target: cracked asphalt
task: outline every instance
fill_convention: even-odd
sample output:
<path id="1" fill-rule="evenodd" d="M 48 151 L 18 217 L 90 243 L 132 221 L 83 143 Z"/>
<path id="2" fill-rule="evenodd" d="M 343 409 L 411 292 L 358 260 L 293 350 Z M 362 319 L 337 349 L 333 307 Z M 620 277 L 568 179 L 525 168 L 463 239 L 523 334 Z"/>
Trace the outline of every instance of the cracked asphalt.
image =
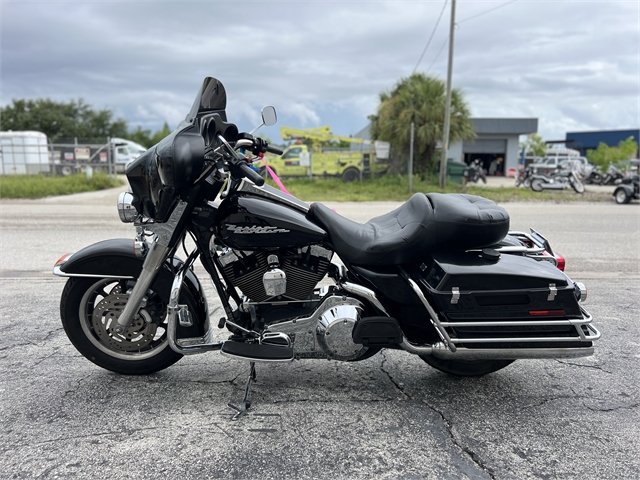
<path id="1" fill-rule="evenodd" d="M 59 320 L 59 298 L 65 281 L 50 274 L 54 261 L 64 253 L 106 238 L 132 237 L 133 229 L 119 222 L 115 208 L 116 190 L 33 201 L 1 201 L 0 328 L 0 478 L 271 479 L 437 479 L 640 478 L 640 338 L 638 299 L 640 284 L 640 205 L 522 203 L 504 204 L 512 218 L 512 229 L 525 230 L 530 226 L 546 235 L 554 248 L 567 257 L 567 274 L 589 286 L 587 307 L 602 335 L 593 357 L 557 360 L 521 360 L 500 371 L 482 378 L 455 378 L 434 370 L 419 358 L 401 351 L 385 351 L 365 361 L 353 363 L 305 360 L 277 366 L 258 365 L 250 413 L 238 422 L 231 421 L 233 412 L 225 405 L 241 401 L 249 365 L 212 353 L 186 357 L 172 367 L 151 376 L 127 377 L 104 371 L 83 358 L 68 341 Z M 328 205 L 359 222 L 397 207 L 395 202 L 359 204 L 337 203 Z M 211 307 L 216 307 L 213 291 L 201 276 Z"/>

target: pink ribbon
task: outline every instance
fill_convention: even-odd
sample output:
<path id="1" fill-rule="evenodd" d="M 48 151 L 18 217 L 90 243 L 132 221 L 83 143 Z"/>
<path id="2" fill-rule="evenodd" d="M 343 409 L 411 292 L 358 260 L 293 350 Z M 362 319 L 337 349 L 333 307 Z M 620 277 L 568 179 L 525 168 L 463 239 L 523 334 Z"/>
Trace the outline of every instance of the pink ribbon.
<path id="1" fill-rule="evenodd" d="M 279 188 L 285 193 L 291 196 L 293 196 L 284 186 L 282 182 L 276 174 L 271 168 L 268 164 L 264 158 L 261 159 L 261 160 L 269 174 Z"/>

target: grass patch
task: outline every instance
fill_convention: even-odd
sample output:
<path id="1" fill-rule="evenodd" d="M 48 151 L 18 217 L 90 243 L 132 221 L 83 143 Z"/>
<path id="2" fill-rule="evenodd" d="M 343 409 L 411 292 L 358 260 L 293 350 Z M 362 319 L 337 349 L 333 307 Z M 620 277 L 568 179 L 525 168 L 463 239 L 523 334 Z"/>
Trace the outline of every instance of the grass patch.
<path id="1" fill-rule="evenodd" d="M 290 178 L 284 180 L 285 186 L 291 194 L 306 202 L 317 201 L 405 201 L 410 198 L 408 176 L 402 176 L 386 175 L 379 178 L 371 179 L 366 179 L 361 182 L 343 183 L 341 179 L 333 178 Z M 581 194 L 576 194 L 573 190 L 538 192 L 533 192 L 530 188 L 503 187 L 497 188 L 483 187 L 472 184 L 467 186 L 466 193 L 488 198 L 498 203 L 511 202 L 515 201 L 524 202 L 550 201 L 555 202 L 588 201 L 610 201 L 611 194 L 588 192 Z M 413 184 L 413 192 L 464 193 L 462 185 L 449 182 L 444 190 L 438 187 L 437 179 L 427 182 L 414 179 Z M 276 186 L 271 180 L 267 180 L 268 185 Z"/>
<path id="2" fill-rule="evenodd" d="M 58 195 L 62 195 L 107 189 L 122 185 L 121 180 L 111 178 L 106 174 L 95 173 L 88 181 L 85 174 L 80 174 L 63 177 L 47 177 L 43 175 L 18 175 L 4 176 L 0 177 L 0 198 L 28 198 L 32 199 Z"/>

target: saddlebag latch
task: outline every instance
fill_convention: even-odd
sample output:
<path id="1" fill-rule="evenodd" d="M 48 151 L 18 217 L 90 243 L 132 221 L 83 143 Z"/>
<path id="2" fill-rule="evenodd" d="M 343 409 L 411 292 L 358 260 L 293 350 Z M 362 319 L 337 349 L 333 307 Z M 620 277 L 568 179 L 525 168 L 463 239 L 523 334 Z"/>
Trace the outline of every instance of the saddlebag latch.
<path id="1" fill-rule="evenodd" d="M 458 302 L 460 298 L 460 291 L 458 287 L 452 287 L 452 291 L 451 304 L 458 304 Z"/>
<path id="2" fill-rule="evenodd" d="M 549 293 L 547 299 L 548 301 L 552 301 L 556 298 L 557 294 L 557 290 L 555 282 L 551 284 L 549 284 Z"/>

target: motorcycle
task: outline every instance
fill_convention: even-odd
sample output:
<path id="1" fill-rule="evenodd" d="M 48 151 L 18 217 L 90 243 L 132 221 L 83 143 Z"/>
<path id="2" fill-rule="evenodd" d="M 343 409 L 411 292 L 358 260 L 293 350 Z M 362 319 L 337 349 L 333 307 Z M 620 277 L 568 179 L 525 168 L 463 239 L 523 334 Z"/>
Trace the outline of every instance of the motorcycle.
<path id="1" fill-rule="evenodd" d="M 613 195 L 617 204 L 628 204 L 633 199 L 640 199 L 640 177 L 637 173 L 624 177 L 618 187 L 614 190 Z"/>
<path id="2" fill-rule="evenodd" d="M 521 165 L 516 176 L 515 184 L 516 188 L 522 185 L 526 188 L 529 188 L 531 184 L 531 178 L 533 174 L 533 170 L 530 166 L 525 167 Z"/>
<path id="3" fill-rule="evenodd" d="M 606 172 L 601 181 L 601 185 L 617 185 L 621 183 L 624 178 L 624 175 L 622 171 L 614 165 L 610 164 Z"/>
<path id="4" fill-rule="evenodd" d="M 362 225 L 347 219 L 318 202 L 309 205 L 264 183 L 262 176 L 250 167 L 251 160 L 283 152 L 227 121 L 225 88 L 216 78 L 206 77 L 188 114 L 174 132 L 125 167 L 131 190 L 120 195 L 118 205 L 119 219 L 136 227 L 136 239 L 111 239 L 63 256 L 54 266 L 54 274 L 68 278 L 60 299 L 61 320 L 69 339 L 82 355 L 100 367 L 123 374 L 149 374 L 167 368 L 185 355 L 217 351 L 224 356 L 249 362 L 249 373 L 241 405 L 233 408 L 235 420 L 247 413 L 256 362 L 276 363 L 302 359 L 330 359 L 347 362 L 367 359 L 384 349 L 398 349 L 418 356 L 432 367 L 452 375 L 476 376 L 498 371 L 518 359 L 592 356 L 599 333 L 581 302 L 588 296 L 585 286 L 564 274 L 564 258 L 552 250 L 547 240 L 533 229 L 529 233 L 509 231 L 509 216 L 503 208 L 481 197 L 457 194 L 417 193 L 401 206 Z M 198 258 L 209 276 L 225 313 L 218 321 L 212 318 L 193 265 Z M 273 106 L 262 110 L 264 126 L 277 122 Z M 216 329 L 228 331 L 223 341 L 214 340 Z M 180 245 L 185 249 L 186 258 L 178 258 Z M 196 246 L 187 251 L 187 238 Z"/>
<path id="5" fill-rule="evenodd" d="M 483 168 L 481 160 L 476 159 L 469 165 L 464 169 L 463 176 L 467 178 L 467 181 L 475 183 L 481 180 L 486 184 L 487 182 L 486 176 Z"/>
<path id="6" fill-rule="evenodd" d="M 553 190 L 564 190 L 572 187 L 576 193 L 584 194 L 585 188 L 584 184 L 579 177 L 574 168 L 560 168 L 553 175 L 533 174 L 530 178 L 530 185 L 532 190 L 536 192 L 540 192 L 546 189 Z"/>
<path id="7" fill-rule="evenodd" d="M 592 184 L 599 185 L 603 183 L 604 177 L 599 167 L 594 165 L 589 165 L 586 169 L 583 182 L 586 184 Z"/>

